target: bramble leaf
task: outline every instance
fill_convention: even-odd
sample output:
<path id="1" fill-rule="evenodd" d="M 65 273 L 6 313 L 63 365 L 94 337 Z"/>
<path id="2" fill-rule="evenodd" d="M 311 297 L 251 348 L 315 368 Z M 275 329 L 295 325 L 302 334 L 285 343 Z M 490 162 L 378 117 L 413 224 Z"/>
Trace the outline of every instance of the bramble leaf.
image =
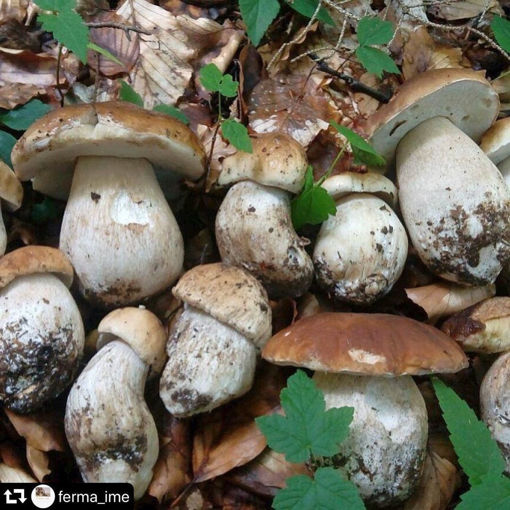
<path id="1" fill-rule="evenodd" d="M 306 17 L 311 18 L 316 10 L 318 4 L 318 0 L 286 0 L 286 3 L 294 10 L 300 14 Z M 335 23 L 325 8 L 321 7 L 316 17 L 320 21 L 326 24 L 333 26 L 335 25 Z"/>
<path id="2" fill-rule="evenodd" d="M 189 120 L 187 116 L 181 111 L 177 108 L 171 105 L 159 104 L 152 109 L 155 111 L 160 112 L 173 117 L 187 125 L 189 125 Z"/>
<path id="3" fill-rule="evenodd" d="M 94 43 L 90 42 L 87 44 L 87 48 L 100 54 L 109 60 L 121 66 L 124 66 L 125 64 L 119 60 L 116 56 L 106 49 L 101 47 Z"/>
<path id="4" fill-rule="evenodd" d="M 34 0 L 34 3 L 38 5 L 41 9 L 51 11 L 59 11 L 67 9 L 68 10 L 73 9 L 76 5 L 76 0 Z"/>
<path id="5" fill-rule="evenodd" d="M 0 159 L 1 159 L 12 168 L 11 155 L 12 150 L 16 142 L 16 138 L 9 133 L 4 131 L 0 131 Z"/>
<path id="6" fill-rule="evenodd" d="M 25 130 L 36 120 L 50 111 L 51 107 L 37 99 L 34 99 L 21 106 L 9 111 L 0 114 L 0 122 L 11 129 L 20 131 Z"/>
<path id="7" fill-rule="evenodd" d="M 364 16 L 359 22 L 357 28 L 357 37 L 360 46 L 375 45 L 380 45 L 388 43 L 393 38 L 394 30 L 392 23 L 376 17 Z"/>
<path id="8" fill-rule="evenodd" d="M 510 52 L 510 21 L 499 16 L 494 16 L 491 23 L 491 28 L 494 34 L 494 36 L 497 42 L 505 51 Z"/>
<path id="9" fill-rule="evenodd" d="M 302 370 L 298 370 L 295 374 L 288 379 L 286 388 L 282 390 L 280 397 L 285 416 L 276 414 L 260 417 L 256 419 L 257 424 L 266 437 L 268 444 L 273 450 L 285 454 L 287 460 L 291 462 L 303 462 L 309 459 L 311 454 L 319 456 L 331 456 L 338 453 L 340 443 L 347 437 L 354 410 L 350 407 L 334 408 L 326 411 L 324 397 L 313 381 Z"/>
<path id="10" fill-rule="evenodd" d="M 239 83 L 232 79 L 231 75 L 227 74 L 222 77 L 220 82 L 219 91 L 223 96 L 228 97 L 236 97 Z"/>
<path id="11" fill-rule="evenodd" d="M 142 98 L 126 81 L 120 81 L 119 100 L 129 102 L 141 107 L 145 106 Z"/>
<path id="12" fill-rule="evenodd" d="M 252 144 L 246 127 L 235 119 L 227 119 L 222 122 L 221 128 L 223 137 L 238 149 L 249 153 L 253 152 Z"/>
<path id="13" fill-rule="evenodd" d="M 247 33 L 254 46 L 258 45 L 267 29 L 278 14 L 281 6 L 277 0 L 239 0 L 239 4 L 242 17 L 247 27 Z"/>
<path id="14" fill-rule="evenodd" d="M 389 55 L 378 49 L 370 46 L 360 46 L 356 49 L 355 53 L 358 59 L 368 72 L 374 74 L 380 78 L 384 71 L 396 74 L 401 74 L 395 63 Z"/>
<path id="15" fill-rule="evenodd" d="M 434 377 L 432 381 L 446 424 L 450 434 L 450 439 L 453 445 L 460 464 L 468 477 L 471 485 L 486 484 L 489 478 L 499 478 L 505 468 L 505 462 L 496 442 L 492 438 L 490 432 L 483 422 L 479 420 L 473 410 L 450 388 L 440 380 Z M 480 509 L 489 507 L 476 507 Z"/>
<path id="16" fill-rule="evenodd" d="M 31 209 L 31 221 L 36 224 L 44 224 L 50 220 L 54 219 L 58 216 L 57 209 L 55 203 L 52 199 L 48 197 L 44 197 L 43 201 L 39 203 L 34 204 Z"/>
<path id="17" fill-rule="evenodd" d="M 478 510 L 482 509 L 489 510 L 508 510 L 510 507 L 510 479 L 505 476 L 491 476 L 485 478 L 481 484 L 473 486 L 469 491 L 461 495 L 461 503 L 456 506 L 456 510 Z"/>
<path id="18" fill-rule="evenodd" d="M 202 85 L 207 90 L 211 92 L 219 92 L 223 75 L 219 68 L 213 63 L 210 63 L 201 68 L 199 73 L 200 81 Z"/>

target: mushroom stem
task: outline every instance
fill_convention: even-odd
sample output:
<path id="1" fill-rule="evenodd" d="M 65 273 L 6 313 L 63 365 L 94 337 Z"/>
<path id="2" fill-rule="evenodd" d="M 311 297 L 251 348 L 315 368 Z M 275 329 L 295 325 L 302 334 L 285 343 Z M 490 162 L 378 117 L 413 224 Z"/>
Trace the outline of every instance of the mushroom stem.
<path id="1" fill-rule="evenodd" d="M 0 256 L 1 256 L 5 253 L 7 242 L 7 238 L 6 231 L 5 227 L 1 210 L 1 200 L 0 202 Z"/>
<path id="2" fill-rule="evenodd" d="M 157 293 L 173 283 L 181 270 L 183 261 L 183 239 L 177 223 L 156 179 L 153 168 L 147 160 L 89 156 L 78 158 L 76 165 L 70 194 L 63 220 L 59 246 L 69 257 L 76 271 L 81 291 L 87 299 L 105 307 L 128 304 Z"/>
<path id="3" fill-rule="evenodd" d="M 498 167 L 500 171 L 503 176 L 508 187 L 510 188 L 510 157 L 508 157 L 499 164 Z"/>

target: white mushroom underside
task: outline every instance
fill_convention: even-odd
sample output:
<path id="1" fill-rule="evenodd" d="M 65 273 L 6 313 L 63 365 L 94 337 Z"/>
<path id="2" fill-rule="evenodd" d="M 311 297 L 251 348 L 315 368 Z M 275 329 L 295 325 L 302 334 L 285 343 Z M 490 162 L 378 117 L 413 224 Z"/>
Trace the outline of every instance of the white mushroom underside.
<path id="1" fill-rule="evenodd" d="M 247 392 L 252 386 L 256 362 L 256 349 L 252 342 L 235 330 L 197 309 L 185 305 L 185 309 L 173 327 L 167 347 L 169 359 L 162 375 L 160 387 L 160 395 L 168 411 L 176 416 L 183 417 L 211 410 Z"/>
<path id="2" fill-rule="evenodd" d="M 77 274 L 81 289 L 85 296 L 104 305 L 120 305 L 132 303 L 159 292 L 173 283 L 181 270 L 183 261 L 183 239 L 176 221 L 163 195 L 150 164 L 145 159 L 133 159 L 87 157 L 78 159 L 71 191 L 63 220 L 60 238 L 60 247 L 69 257 Z"/>
<path id="3" fill-rule="evenodd" d="M 427 412 L 423 398 L 412 378 L 408 376 L 392 378 L 361 376 L 316 372 L 313 378 L 317 385 L 325 394 L 326 408 L 349 406 L 354 408 L 354 416 L 348 437 L 340 446 L 340 454 L 333 459 L 338 467 L 343 467 L 350 479 L 357 485 L 364 500 L 372 504 L 385 506 L 403 501 L 411 494 L 420 477 L 425 455 L 428 432 Z"/>

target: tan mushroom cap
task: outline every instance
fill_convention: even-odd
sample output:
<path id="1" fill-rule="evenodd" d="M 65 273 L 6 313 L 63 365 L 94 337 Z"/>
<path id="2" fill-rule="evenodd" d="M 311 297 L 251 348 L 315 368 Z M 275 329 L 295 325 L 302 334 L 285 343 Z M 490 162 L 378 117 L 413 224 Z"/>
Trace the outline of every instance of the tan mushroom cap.
<path id="1" fill-rule="evenodd" d="M 354 172 L 345 172 L 328 178 L 322 183 L 322 187 L 326 189 L 333 199 L 337 200 L 351 193 L 370 193 L 380 198 L 388 203 L 392 208 L 396 207 L 398 200 L 398 192 L 396 186 L 389 179 L 378 173 L 368 172 L 363 174 Z"/>
<path id="2" fill-rule="evenodd" d="M 66 199 L 70 190 L 76 157 L 84 156 L 103 156 L 123 158 L 146 158 L 154 167 L 164 193 L 168 192 L 176 180 L 176 173 L 194 181 L 201 177 L 205 170 L 205 153 L 195 134 L 185 125 L 171 116 L 141 108 L 127 102 L 107 102 L 103 103 L 72 105 L 52 111 L 32 124 L 14 146 L 11 157 L 16 174 L 22 181 L 33 179 L 33 188 L 55 198 Z"/>
<path id="3" fill-rule="evenodd" d="M 481 142 L 481 148 L 493 163 L 497 165 L 510 156 L 510 116 L 495 122 L 493 126 L 483 135 Z"/>
<path id="4" fill-rule="evenodd" d="M 278 365 L 287 365 L 305 367 L 316 371 L 378 376 L 420 375 L 434 373 L 453 373 L 467 367 L 468 363 L 466 356 L 460 347 L 446 335 L 432 326 L 404 317 L 384 314 L 346 313 L 321 313 L 300 320 L 279 332 L 270 339 L 262 353 L 263 358 Z"/>
<path id="5" fill-rule="evenodd" d="M 306 171 L 308 164 L 304 148 L 293 138 L 285 134 L 267 133 L 252 138 L 253 153 L 239 151 L 224 159 L 218 182 L 221 186 L 238 182 L 244 180 L 251 180 L 263 185 L 277 187 L 297 194 L 303 186 Z"/>
<path id="6" fill-rule="evenodd" d="M 196 266 L 183 275 L 172 291 L 177 298 L 194 307 L 207 313 L 217 320 L 233 328 L 251 340 L 258 348 L 262 347 L 271 335 L 272 325 L 272 316 L 266 291 L 256 278 L 244 270 L 237 267 L 225 265 L 221 263 Z"/>
<path id="7" fill-rule="evenodd" d="M 4 162 L 0 161 L 0 199 L 5 202 L 8 209 L 15 210 L 20 207 L 23 199 L 23 189 L 19 180 L 11 169 Z"/>
<path id="8" fill-rule="evenodd" d="M 125 307 L 113 311 L 106 315 L 98 325 L 98 331 L 99 335 L 96 346 L 98 350 L 108 343 L 115 340 L 121 340 L 128 344 L 145 363 L 151 367 L 151 372 L 160 373 L 166 361 L 165 349 L 167 337 L 166 332 L 158 317 L 145 308 Z"/>
<path id="9" fill-rule="evenodd" d="M 73 280 L 73 269 L 71 264 L 65 254 L 58 249 L 52 247 L 31 245 L 17 249 L 7 254 L 0 258 L 0 289 L 6 286 L 18 277 L 38 273 L 52 273 L 56 276 L 69 288 Z"/>
<path id="10" fill-rule="evenodd" d="M 426 120 L 436 117 L 445 117 L 471 138 L 478 142 L 483 134 L 493 123 L 499 112 L 499 96 L 480 72 L 466 69 L 445 68 L 428 71 L 417 75 L 403 84 L 389 103 L 384 105 L 366 121 L 364 128 L 374 149 L 384 156 L 389 166 L 393 164 L 398 143 L 408 132 Z"/>

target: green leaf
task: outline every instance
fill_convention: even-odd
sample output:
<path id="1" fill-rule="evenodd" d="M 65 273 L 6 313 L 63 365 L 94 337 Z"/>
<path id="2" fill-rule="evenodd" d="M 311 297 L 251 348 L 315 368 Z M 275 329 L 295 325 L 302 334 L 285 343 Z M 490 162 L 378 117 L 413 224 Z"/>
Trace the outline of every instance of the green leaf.
<path id="1" fill-rule="evenodd" d="M 500 476 L 496 477 L 492 476 L 484 479 L 482 484 L 473 486 L 469 491 L 461 495 L 462 502 L 456 506 L 456 510 L 508 510 L 510 507 L 510 479 L 505 476 Z"/>
<path id="2" fill-rule="evenodd" d="M 384 71 L 396 74 L 400 74 L 399 70 L 392 58 L 381 50 L 368 46 L 359 46 L 355 52 L 358 59 L 368 72 L 374 74 L 380 78 Z"/>
<path id="3" fill-rule="evenodd" d="M 45 197 L 41 203 L 37 203 L 32 206 L 31 213 L 31 221 L 36 224 L 44 224 L 50 220 L 55 219 L 58 215 L 56 206 L 54 201 L 50 197 Z"/>
<path id="4" fill-rule="evenodd" d="M 357 28 L 357 37 L 360 46 L 375 45 L 380 45 L 388 43 L 392 38 L 394 33 L 394 29 L 391 22 L 382 20 L 376 17 L 372 17 L 364 16 L 359 22 Z"/>
<path id="5" fill-rule="evenodd" d="M 0 122 L 11 129 L 20 131 L 25 130 L 36 120 L 50 111 L 51 107 L 43 103 L 39 99 L 34 99 L 21 106 L 16 108 L 5 113 L 0 114 Z"/>
<path id="6" fill-rule="evenodd" d="M 318 4 L 318 0 L 286 0 L 286 3 L 294 10 L 304 16 L 310 18 L 312 17 L 316 9 Z M 333 26 L 335 25 L 335 23 L 327 11 L 322 7 L 321 7 L 316 17 L 320 21 L 326 24 Z"/>
<path id="7" fill-rule="evenodd" d="M 1 159 L 12 168 L 11 155 L 12 150 L 16 142 L 16 138 L 9 133 L 4 131 L 0 131 L 0 159 Z"/>
<path id="8" fill-rule="evenodd" d="M 459 461 L 472 486 L 482 483 L 483 479 L 489 477 L 499 477 L 505 469 L 505 461 L 496 443 L 484 423 L 479 420 L 472 409 L 450 388 L 440 380 L 434 377 L 432 381 L 450 435 L 450 439 L 453 445 Z"/>
<path id="9" fill-rule="evenodd" d="M 51 11 L 71 10 L 71 9 L 75 8 L 76 4 L 76 0 L 34 0 L 34 3 L 38 5 L 41 9 Z"/>
<path id="10" fill-rule="evenodd" d="M 238 149 L 249 153 L 253 152 L 252 144 L 246 127 L 235 119 L 228 119 L 223 121 L 221 127 L 223 137 Z"/>
<path id="11" fill-rule="evenodd" d="M 124 81 L 120 81 L 119 100 L 129 102 L 142 107 L 144 106 L 143 100 L 141 96 L 127 83 Z"/>
<path id="12" fill-rule="evenodd" d="M 304 185 L 302 191 L 302 192 L 310 190 L 313 186 L 314 182 L 313 169 L 311 165 L 308 165 L 307 169 L 306 169 Z"/>
<path id="13" fill-rule="evenodd" d="M 214 64 L 210 63 L 200 69 L 199 75 L 202 86 L 207 90 L 211 92 L 219 92 L 223 75 L 219 68 Z"/>
<path id="14" fill-rule="evenodd" d="M 181 111 L 177 108 L 171 105 L 159 104 L 153 108 L 155 111 L 160 112 L 173 117 L 185 124 L 189 126 L 189 120 L 187 116 Z"/>
<path id="15" fill-rule="evenodd" d="M 315 225 L 323 222 L 328 219 L 329 215 L 336 215 L 336 206 L 335 202 L 325 189 L 319 186 L 315 186 L 311 189 L 303 192 L 291 201 L 291 214 L 292 220 L 295 230 L 299 230 L 303 225 L 308 224 Z"/>
<path id="16" fill-rule="evenodd" d="M 247 27 L 247 33 L 254 46 L 258 45 L 267 29 L 278 14 L 281 6 L 277 0 L 239 0 L 240 9 L 243 20 Z"/>
<path id="17" fill-rule="evenodd" d="M 315 509 L 328 510 L 363 510 L 365 507 L 356 487 L 353 483 L 342 478 L 337 470 L 330 468 L 319 468 L 315 473 L 314 480 L 302 474 L 286 479 L 287 487 L 279 491 L 274 498 L 273 505 L 274 510 L 311 510 Z"/>
<path id="18" fill-rule="evenodd" d="M 335 455 L 339 450 L 339 444 L 347 437 L 354 410 L 350 407 L 334 408 L 326 411 L 324 398 L 322 393 L 315 384 L 302 370 L 298 370 L 295 374 L 288 379 L 286 388 L 282 390 L 280 397 L 285 416 L 276 414 L 260 417 L 256 419 L 257 424 L 265 436 L 270 447 L 277 452 L 284 453 L 289 462 L 303 462 L 309 459 L 310 455 L 327 456 Z"/>
<path id="19" fill-rule="evenodd" d="M 67 9 L 59 11 L 58 15 L 50 14 L 41 14 L 37 17 L 41 22 L 44 30 L 53 33 L 54 38 L 60 43 L 76 54 L 84 64 L 87 59 L 87 46 L 89 42 L 89 29 L 79 14 L 73 10 Z"/>
<path id="20" fill-rule="evenodd" d="M 233 79 L 228 73 L 222 77 L 219 88 L 219 92 L 226 97 L 236 97 L 239 83 Z"/>
<path id="21" fill-rule="evenodd" d="M 497 42 L 505 51 L 510 52 L 510 21 L 499 16 L 494 16 L 491 23 L 491 28 L 494 34 L 494 36 Z"/>
<path id="22" fill-rule="evenodd" d="M 350 145 L 355 159 L 355 164 L 365 164 L 369 166 L 381 167 L 387 165 L 384 157 L 377 153 L 369 143 L 359 135 L 345 126 L 340 125 L 334 121 L 330 121 L 330 125 L 335 128 L 338 132 L 346 138 Z"/>
<path id="23" fill-rule="evenodd" d="M 91 42 L 87 43 L 87 48 L 98 53 L 102 55 L 109 60 L 110 60 L 118 64 L 119 65 L 124 66 L 126 65 L 122 62 L 114 55 L 106 49 Z"/>

